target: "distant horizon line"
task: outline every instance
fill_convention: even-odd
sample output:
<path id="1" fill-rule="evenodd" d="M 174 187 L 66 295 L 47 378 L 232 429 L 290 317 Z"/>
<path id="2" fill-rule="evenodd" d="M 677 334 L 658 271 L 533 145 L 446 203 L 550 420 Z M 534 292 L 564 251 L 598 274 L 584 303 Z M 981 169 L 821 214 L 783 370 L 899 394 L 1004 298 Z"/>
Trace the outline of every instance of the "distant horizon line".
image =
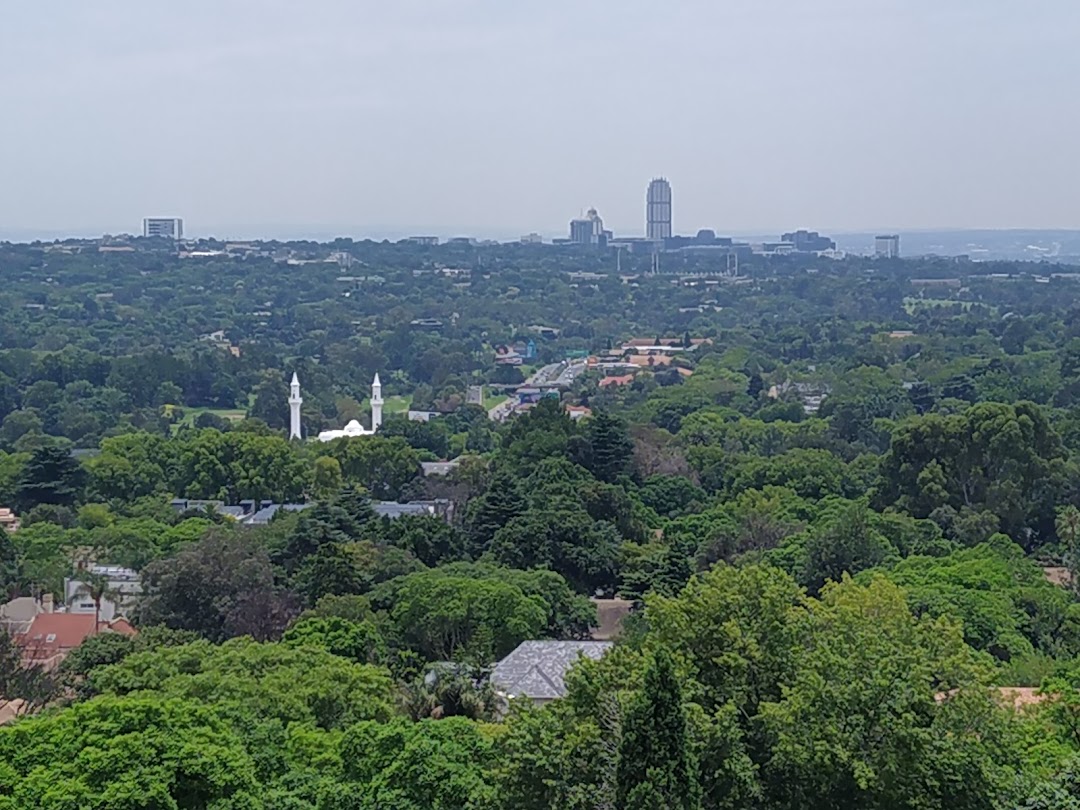
<path id="1" fill-rule="evenodd" d="M 457 238 L 471 238 L 480 240 L 513 241 L 531 234 L 537 234 L 547 240 L 567 237 L 565 231 L 499 229 L 486 232 L 466 227 L 418 227 L 407 230 L 399 227 L 375 227 L 358 235 L 358 228 L 338 225 L 240 224 L 200 228 L 192 233 L 188 232 L 188 221 L 183 217 L 177 217 L 184 221 L 185 230 L 184 239 L 246 240 L 269 241 L 332 241 L 339 238 L 347 238 L 356 241 L 397 241 L 415 237 L 437 237 L 442 241 Z M 908 234 L 1019 233 L 1041 233 L 1080 234 L 1080 227 L 955 227 L 943 226 L 921 227 L 840 228 L 799 226 L 781 230 L 759 229 L 744 229 L 722 233 L 714 228 L 697 229 L 678 235 L 693 236 L 700 230 L 712 230 L 719 236 L 748 239 L 757 238 L 779 238 L 781 234 L 802 230 L 814 231 L 830 237 L 870 237 L 883 234 Z M 141 236 L 141 228 L 132 230 L 84 226 L 68 228 L 0 228 L 0 240 L 12 243 L 74 239 L 93 239 L 105 236 Z M 616 233 L 615 238 L 644 238 L 644 234 Z"/>

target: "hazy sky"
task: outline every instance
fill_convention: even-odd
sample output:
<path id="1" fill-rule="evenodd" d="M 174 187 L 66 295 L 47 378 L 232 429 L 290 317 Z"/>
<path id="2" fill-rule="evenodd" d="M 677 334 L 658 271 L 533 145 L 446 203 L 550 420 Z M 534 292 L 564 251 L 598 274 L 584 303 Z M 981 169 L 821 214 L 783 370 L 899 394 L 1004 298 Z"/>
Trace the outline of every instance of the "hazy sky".
<path id="1" fill-rule="evenodd" d="M 675 231 L 770 232 L 801 226 L 840 230 L 948 227 L 1080 227 L 1079 3 L 1074 0 L 438 0 L 171 0 L 52 0 L 4 3 L 0 15 L 0 233 L 136 231 L 143 215 L 183 215 L 190 233 L 240 236 L 337 232 L 354 236 L 426 232 L 511 236 L 531 230 L 562 233 L 569 218 L 594 205 L 617 234 L 642 232 L 645 188 L 651 176 L 666 175 L 673 185 Z"/>

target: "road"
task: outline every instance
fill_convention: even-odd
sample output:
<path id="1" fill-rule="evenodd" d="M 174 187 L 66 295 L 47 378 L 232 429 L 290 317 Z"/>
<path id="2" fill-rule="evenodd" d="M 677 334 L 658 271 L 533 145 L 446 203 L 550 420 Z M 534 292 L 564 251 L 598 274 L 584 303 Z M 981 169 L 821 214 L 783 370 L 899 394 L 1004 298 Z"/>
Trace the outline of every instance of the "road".
<path id="1" fill-rule="evenodd" d="M 521 387 L 557 386 L 561 388 L 569 388 L 577 377 L 586 370 L 587 364 L 585 360 L 577 360 L 573 362 L 563 361 L 543 366 L 527 378 Z M 516 406 L 516 399 L 512 396 L 509 400 L 489 410 L 489 417 L 494 421 L 504 421 L 513 413 Z"/>

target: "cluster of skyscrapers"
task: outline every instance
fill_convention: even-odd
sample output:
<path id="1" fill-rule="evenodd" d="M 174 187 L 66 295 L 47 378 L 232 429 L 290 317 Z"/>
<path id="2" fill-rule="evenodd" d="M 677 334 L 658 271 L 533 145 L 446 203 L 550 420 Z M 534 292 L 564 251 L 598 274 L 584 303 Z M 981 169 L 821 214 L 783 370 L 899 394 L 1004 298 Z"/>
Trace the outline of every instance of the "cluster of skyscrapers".
<path id="1" fill-rule="evenodd" d="M 645 240 L 661 243 L 673 236 L 672 223 L 672 192 L 670 184 L 666 178 L 656 178 L 651 181 L 646 192 Z M 612 232 L 604 229 L 602 220 L 595 208 L 590 208 L 584 216 L 570 221 L 569 237 L 567 241 L 571 244 L 605 246 L 612 238 Z"/>
<path id="2" fill-rule="evenodd" d="M 658 177 L 649 182 L 646 194 L 644 235 L 614 238 L 611 231 L 604 228 L 603 221 L 595 208 L 591 208 L 581 217 L 570 220 L 569 238 L 554 241 L 563 244 L 604 247 L 611 245 L 637 250 L 643 248 L 650 250 L 722 250 L 735 255 L 756 253 L 768 255 L 815 254 L 838 258 L 843 256 L 834 240 L 815 231 L 798 230 L 782 234 L 779 241 L 752 245 L 717 236 L 712 230 L 702 230 L 693 236 L 676 236 L 673 229 L 672 187 L 666 178 Z M 880 258 L 897 258 L 900 254 L 899 235 L 876 235 L 874 255 Z M 522 238 L 522 242 L 542 243 L 539 233 Z"/>

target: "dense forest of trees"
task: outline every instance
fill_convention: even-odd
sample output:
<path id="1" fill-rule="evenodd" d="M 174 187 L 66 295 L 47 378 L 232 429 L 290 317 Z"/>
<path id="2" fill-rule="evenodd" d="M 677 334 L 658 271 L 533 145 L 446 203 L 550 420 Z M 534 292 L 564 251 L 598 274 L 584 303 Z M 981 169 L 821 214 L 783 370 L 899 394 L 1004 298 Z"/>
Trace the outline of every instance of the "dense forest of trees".
<path id="1" fill-rule="evenodd" d="M 51 673 L 24 666 L 12 641 L 0 632 L 0 697 L 27 699 L 30 715 L 0 729 L 0 808 L 114 807 L 311 809 L 590 808 L 1080 808 L 1080 316 L 1070 279 L 1043 265 L 787 258 L 748 263 L 743 279 L 703 283 L 717 259 L 674 253 L 661 276 L 640 275 L 631 257 L 618 277 L 608 256 L 552 248 L 395 245 L 341 242 L 267 246 L 314 263 L 275 262 L 271 257 L 180 259 L 151 242 L 135 253 L 64 252 L 63 246 L 0 245 L 0 446 L 0 504 L 16 508 L 23 527 L 0 537 L 0 584 L 10 596 L 59 592 L 77 558 L 137 568 L 145 592 L 131 613 L 139 635 L 95 634 Z M 627 385 L 604 385 L 597 370 L 503 424 L 463 400 L 467 385 L 498 381 L 493 347 L 533 335 L 541 364 L 581 350 L 599 354 L 631 337 L 683 339 L 671 365 L 644 369 Z M 527 639 L 588 639 L 598 596 L 632 599 L 636 607 L 610 653 L 570 670 L 565 700 L 505 710 L 486 677 L 491 665 Z M 380 372 L 387 391 L 443 413 L 426 424 L 391 415 L 378 435 L 319 444 L 286 440 L 286 382 L 293 369 L 304 379 L 307 432 L 359 415 L 372 373 Z M 241 526 L 212 510 L 176 511 L 172 498 L 308 502 L 262 526 Z M 453 517 L 378 518 L 370 500 L 448 499 Z M 448 476 L 423 476 L 420 462 L 456 458 Z M 1005 688 L 1032 687 L 1036 699 L 1018 710 Z M 588 405 L 591 415 L 573 420 L 563 405 Z"/>

